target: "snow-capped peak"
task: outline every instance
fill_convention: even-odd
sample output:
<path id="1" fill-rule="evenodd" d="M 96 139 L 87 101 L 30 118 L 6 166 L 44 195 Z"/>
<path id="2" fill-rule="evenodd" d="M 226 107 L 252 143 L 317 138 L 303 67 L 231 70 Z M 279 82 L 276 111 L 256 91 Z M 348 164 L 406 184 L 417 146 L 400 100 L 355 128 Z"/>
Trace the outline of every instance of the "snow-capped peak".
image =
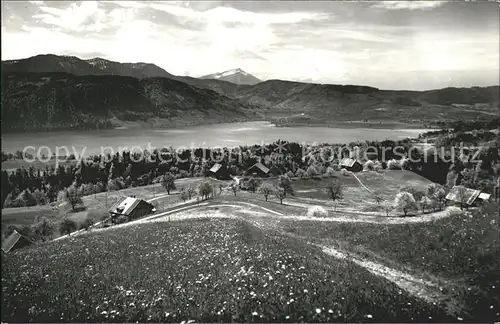
<path id="1" fill-rule="evenodd" d="M 100 69 L 106 69 L 108 66 L 110 61 L 100 58 L 92 58 L 85 61 L 94 67 L 96 67 Z"/>
<path id="2" fill-rule="evenodd" d="M 201 77 L 201 79 L 216 79 L 230 82 L 238 84 L 243 84 L 252 85 L 260 82 L 260 80 L 252 75 L 246 72 L 239 68 L 232 69 L 222 72 L 212 74 Z"/>
<path id="3" fill-rule="evenodd" d="M 211 75 L 212 78 L 217 79 L 237 74 L 247 75 L 249 74 L 239 68 L 234 68 L 236 69 L 233 69 Z"/>

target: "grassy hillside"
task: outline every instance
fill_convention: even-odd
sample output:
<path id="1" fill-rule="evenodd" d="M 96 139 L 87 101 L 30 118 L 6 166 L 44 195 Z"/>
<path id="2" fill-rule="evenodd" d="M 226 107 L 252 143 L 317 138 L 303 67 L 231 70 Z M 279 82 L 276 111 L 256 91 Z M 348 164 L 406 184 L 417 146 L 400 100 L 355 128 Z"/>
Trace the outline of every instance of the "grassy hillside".
<path id="1" fill-rule="evenodd" d="M 391 225 L 375 224 L 302 221 L 281 221 L 280 226 L 286 232 L 310 239 L 321 244 L 331 244 L 335 246 L 348 249 L 354 253 L 416 273 L 437 277 L 442 291 L 454 297 L 459 303 L 456 307 L 464 317 L 486 322 L 500 317 L 500 302 L 498 291 L 500 284 L 499 240 L 500 230 L 498 223 L 498 205 L 493 204 L 464 213 L 457 212 L 450 217 L 434 221 L 411 224 L 395 224 Z"/>
<path id="2" fill-rule="evenodd" d="M 264 232 L 244 222 L 235 220 L 194 220 L 179 222 L 167 222 L 132 226 L 51 243 L 31 250 L 23 251 L 3 259 L 2 279 L 3 283 L 2 320 L 8 322 L 23 321 L 132 322 L 136 321 L 173 322 L 192 320 L 199 322 L 251 322 L 420 321 L 451 321 L 440 308 L 411 297 L 389 282 L 377 277 L 349 262 L 339 261 L 323 254 L 320 250 L 273 232 Z"/>

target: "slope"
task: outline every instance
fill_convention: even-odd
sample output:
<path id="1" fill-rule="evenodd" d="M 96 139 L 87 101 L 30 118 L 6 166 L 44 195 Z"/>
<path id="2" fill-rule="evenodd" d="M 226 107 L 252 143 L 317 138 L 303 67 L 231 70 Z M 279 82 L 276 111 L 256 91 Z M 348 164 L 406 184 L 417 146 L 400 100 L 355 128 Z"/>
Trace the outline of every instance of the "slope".
<path id="1" fill-rule="evenodd" d="M 88 129 L 112 127 L 112 121 L 136 121 L 149 122 L 161 120 L 166 124 L 192 123 L 243 120 L 248 118 L 248 106 L 210 90 L 202 89 L 174 80 L 165 78 L 156 78 L 140 79 L 129 77 L 104 75 L 100 76 L 91 75 L 80 76 L 64 73 L 30 73 L 28 74 L 2 74 L 2 107 L 3 131 L 55 129 L 72 128 Z"/>

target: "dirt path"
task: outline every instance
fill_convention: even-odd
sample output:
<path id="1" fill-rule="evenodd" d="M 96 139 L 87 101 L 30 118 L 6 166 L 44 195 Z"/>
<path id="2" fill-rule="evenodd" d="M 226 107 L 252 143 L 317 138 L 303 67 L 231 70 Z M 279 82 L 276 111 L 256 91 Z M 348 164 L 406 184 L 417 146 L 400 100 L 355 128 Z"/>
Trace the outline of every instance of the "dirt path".
<path id="1" fill-rule="evenodd" d="M 364 185 L 360 179 L 352 172 L 349 172 L 349 174 L 351 174 L 360 184 L 364 189 L 373 194 L 373 191 L 369 189 L 366 185 Z"/>

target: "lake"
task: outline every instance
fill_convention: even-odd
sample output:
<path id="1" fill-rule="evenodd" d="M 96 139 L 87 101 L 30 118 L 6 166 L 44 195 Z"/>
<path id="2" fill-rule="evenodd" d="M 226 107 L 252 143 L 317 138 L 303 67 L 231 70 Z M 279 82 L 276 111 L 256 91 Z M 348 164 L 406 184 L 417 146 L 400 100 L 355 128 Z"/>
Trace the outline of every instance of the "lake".
<path id="1" fill-rule="evenodd" d="M 37 149 L 43 146 L 47 146 L 54 152 L 56 147 L 68 147 L 69 153 L 73 153 L 73 147 L 79 155 L 101 154 L 101 150 L 109 153 L 111 148 L 116 152 L 119 148 L 136 149 L 140 148 L 144 149 L 159 148 L 171 146 L 175 148 L 208 147 L 232 147 L 247 144 L 253 145 L 272 142 L 278 139 L 303 143 L 346 143 L 361 140 L 381 140 L 390 139 L 395 140 L 410 137 L 415 137 L 427 129 L 395 129 L 324 127 L 276 127 L 268 122 L 244 122 L 238 123 L 207 125 L 168 129 L 117 129 L 109 130 L 41 132 L 2 134 L 2 151 L 7 152 L 14 152 L 28 146 L 32 146 Z M 42 149 L 40 153 L 48 156 L 47 149 Z M 65 155 L 64 151 L 60 151 L 60 155 Z M 34 153 L 33 148 L 27 152 Z"/>

